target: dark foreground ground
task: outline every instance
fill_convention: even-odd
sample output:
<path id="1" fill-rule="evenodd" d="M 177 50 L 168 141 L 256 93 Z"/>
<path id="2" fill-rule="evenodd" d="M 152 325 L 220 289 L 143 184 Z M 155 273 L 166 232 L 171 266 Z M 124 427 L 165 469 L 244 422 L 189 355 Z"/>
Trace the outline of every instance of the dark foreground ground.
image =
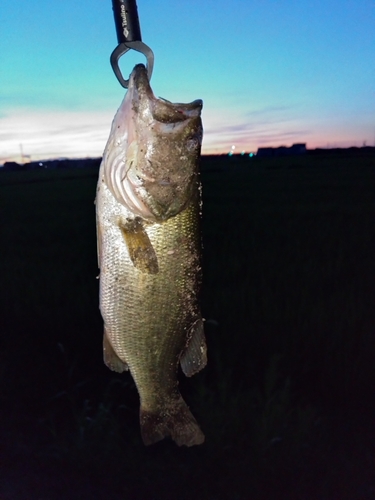
<path id="1" fill-rule="evenodd" d="M 97 171 L 88 169 L 52 171 L 0 172 L 0 409 L 0 500 L 246 499 L 353 500 L 375 499 L 375 281 L 375 197 L 375 158 L 370 156 L 319 156 L 314 157 L 263 159 L 203 158 L 204 214 L 204 286 L 202 302 L 209 352 L 208 368 L 191 379 L 181 379 L 181 390 L 206 434 L 206 443 L 200 447 L 180 449 L 168 440 L 146 449 L 139 438 L 138 397 L 130 376 L 111 373 L 102 363 L 102 322 L 99 314 L 94 204 Z"/>

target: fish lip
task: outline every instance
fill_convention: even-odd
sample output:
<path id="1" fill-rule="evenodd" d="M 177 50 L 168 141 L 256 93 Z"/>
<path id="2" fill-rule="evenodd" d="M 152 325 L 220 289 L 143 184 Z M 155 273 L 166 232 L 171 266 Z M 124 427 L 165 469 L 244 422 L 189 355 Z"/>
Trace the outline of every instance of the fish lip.
<path id="1" fill-rule="evenodd" d="M 128 91 L 136 90 L 140 94 L 144 94 L 150 99 L 155 99 L 154 93 L 151 88 L 147 73 L 146 67 L 142 64 L 137 64 L 133 69 L 129 79 L 129 84 Z"/>
<path id="2" fill-rule="evenodd" d="M 160 122 L 169 124 L 183 121 L 187 119 L 200 116 L 203 105 L 202 99 L 197 99 L 189 103 L 173 103 L 163 98 L 157 98 L 154 94 L 149 81 L 146 67 L 142 64 L 137 64 L 130 75 L 129 82 L 128 92 L 133 93 L 133 102 L 140 101 L 147 101 L 146 107 L 149 108 L 154 119 Z"/>

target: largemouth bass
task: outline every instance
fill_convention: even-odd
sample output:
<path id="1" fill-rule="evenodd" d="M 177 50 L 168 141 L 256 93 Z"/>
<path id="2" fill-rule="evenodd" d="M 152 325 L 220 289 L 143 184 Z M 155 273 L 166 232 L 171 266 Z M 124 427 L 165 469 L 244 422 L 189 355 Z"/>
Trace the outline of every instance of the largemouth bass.
<path id="1" fill-rule="evenodd" d="M 130 77 L 128 91 L 114 119 L 100 168 L 96 200 L 98 249 L 100 273 L 100 308 L 104 323 L 104 362 L 112 370 L 119 372 L 129 369 L 139 392 L 141 435 L 146 446 L 169 436 L 179 445 L 193 446 L 204 442 L 204 435 L 179 392 L 177 374 L 179 362 L 185 375 L 190 377 L 206 365 L 206 346 L 198 298 L 201 280 L 200 252 L 201 246 L 199 227 L 201 204 L 201 193 L 198 168 L 202 137 L 201 109 L 203 101 L 197 100 L 188 104 L 174 103 L 154 97 L 144 65 L 136 65 Z"/>

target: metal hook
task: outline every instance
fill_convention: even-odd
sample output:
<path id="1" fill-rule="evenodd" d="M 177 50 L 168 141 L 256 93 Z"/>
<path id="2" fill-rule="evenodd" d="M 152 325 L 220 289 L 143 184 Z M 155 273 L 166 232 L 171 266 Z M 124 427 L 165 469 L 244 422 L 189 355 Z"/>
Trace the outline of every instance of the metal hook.
<path id="1" fill-rule="evenodd" d="M 146 58 L 147 63 L 146 65 L 149 81 L 151 78 L 154 62 L 154 55 L 150 47 L 143 43 L 142 40 L 137 9 L 136 0 L 112 0 L 113 9 L 116 31 L 119 44 L 112 53 L 110 57 L 111 66 L 119 82 L 124 88 L 128 88 L 129 80 L 124 79 L 118 64 L 120 57 L 128 51 L 132 49 L 143 54 Z"/>
<path id="2" fill-rule="evenodd" d="M 141 53 L 145 56 L 147 61 L 146 65 L 148 77 L 149 81 L 151 78 L 153 69 L 154 61 L 154 55 L 151 49 L 147 45 L 140 41 L 135 41 L 119 44 L 112 53 L 110 57 L 111 66 L 119 82 L 124 88 L 128 88 L 129 83 L 129 79 L 124 79 L 118 64 L 120 57 L 130 50 L 132 49 Z"/>

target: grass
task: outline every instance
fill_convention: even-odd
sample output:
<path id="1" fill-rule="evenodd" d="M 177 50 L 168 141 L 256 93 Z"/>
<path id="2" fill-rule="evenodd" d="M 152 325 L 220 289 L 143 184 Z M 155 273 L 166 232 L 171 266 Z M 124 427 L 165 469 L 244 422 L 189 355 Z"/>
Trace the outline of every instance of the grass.
<path id="1" fill-rule="evenodd" d="M 102 323 L 98 309 L 98 293 L 94 201 L 97 173 L 90 169 L 51 171 L 0 172 L 1 284 L 0 399 L 7 412 L 0 420 L 9 437 L 5 447 L 19 464 L 21 457 L 38 456 L 40 471 L 50 466 L 72 480 L 67 492 L 60 488 L 51 498 L 103 498 L 111 492 L 111 498 L 184 499 L 268 498 L 333 499 L 371 498 L 375 487 L 372 475 L 375 453 L 372 437 L 375 338 L 374 235 L 374 156 L 320 156 L 271 159 L 203 158 L 204 214 L 202 224 L 204 244 L 204 282 L 202 304 L 209 350 L 208 368 L 191 379 L 181 379 L 181 389 L 207 436 L 204 446 L 181 450 L 168 440 L 148 449 L 141 444 L 138 419 L 138 396 L 130 376 L 111 373 L 102 363 Z M 80 493 L 85 478 L 89 478 L 97 493 Z M 53 476 L 45 479 L 35 497 L 42 496 Z M 18 492 L 17 499 L 33 498 L 29 493 Z M 20 472 L 27 486 L 29 469 Z"/>

